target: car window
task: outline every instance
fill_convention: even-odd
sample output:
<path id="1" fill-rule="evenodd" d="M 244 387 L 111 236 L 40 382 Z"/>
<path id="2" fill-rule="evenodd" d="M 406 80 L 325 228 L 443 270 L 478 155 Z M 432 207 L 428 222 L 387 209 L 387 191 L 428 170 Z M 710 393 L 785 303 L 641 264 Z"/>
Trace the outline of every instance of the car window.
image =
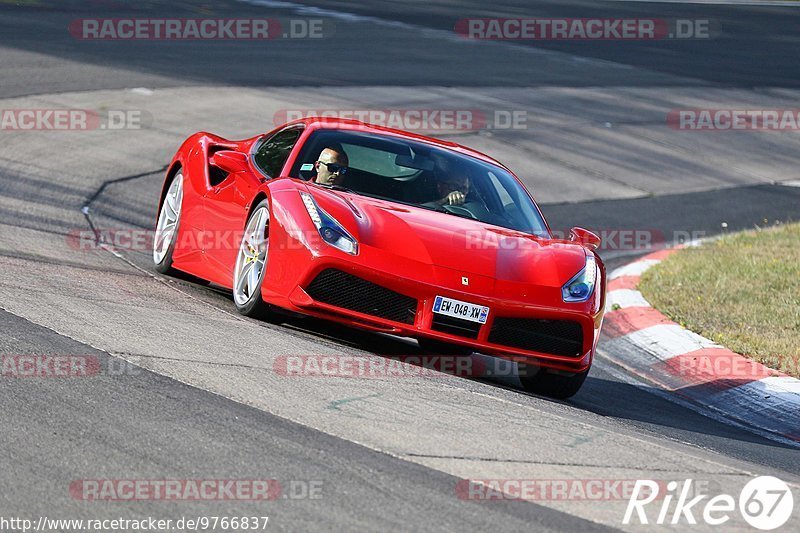
<path id="1" fill-rule="evenodd" d="M 492 171 L 488 173 L 489 178 L 497 193 L 503 206 L 506 207 L 515 203 L 506 187 L 502 184 L 498 178 Z"/>
<path id="2" fill-rule="evenodd" d="M 546 225 L 532 200 L 523 187 L 508 171 L 492 163 L 480 160 L 471 156 L 413 140 L 375 133 L 327 129 L 313 132 L 305 142 L 289 175 L 306 180 L 313 180 L 316 173 L 314 163 L 325 148 L 342 152 L 348 161 L 348 169 L 338 184 L 354 193 L 415 206 L 473 219 L 506 228 L 541 236 L 549 236 Z M 455 192 L 461 192 L 461 201 L 453 204 L 446 198 Z"/>
<path id="3" fill-rule="evenodd" d="M 404 177 L 413 175 L 419 171 L 415 169 L 403 167 L 396 164 L 396 160 L 397 154 L 364 146 L 354 144 L 342 143 L 341 145 L 348 156 L 350 167 L 362 170 L 386 177 Z"/>
<path id="4" fill-rule="evenodd" d="M 274 177 L 280 175 L 282 169 L 290 153 L 303 130 L 297 126 L 280 131 L 259 146 L 254 156 L 254 162 L 267 176 Z"/>

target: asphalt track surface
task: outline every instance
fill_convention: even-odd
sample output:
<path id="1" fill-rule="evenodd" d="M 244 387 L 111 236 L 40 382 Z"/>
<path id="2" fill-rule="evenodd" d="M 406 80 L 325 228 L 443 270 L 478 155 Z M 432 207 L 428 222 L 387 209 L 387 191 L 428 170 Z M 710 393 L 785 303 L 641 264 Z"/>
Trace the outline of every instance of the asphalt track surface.
<path id="1" fill-rule="evenodd" d="M 586 530 L 623 527 L 621 501 L 469 502 L 458 498 L 455 488 L 460 478 L 704 480 L 715 491 L 734 493 L 755 474 L 772 474 L 796 485 L 800 480 L 798 449 L 707 417 L 636 380 L 600 354 L 581 393 L 564 403 L 521 393 L 514 378 L 286 379 L 272 372 L 274 358 L 288 354 L 415 355 L 415 343 L 297 318 L 273 325 L 238 318 L 228 295 L 187 281 L 155 276 L 145 251 L 77 251 L 69 245 L 69 233 L 89 228 L 150 228 L 165 162 L 185 136 L 202 128 L 235 138 L 271 129 L 274 110 L 286 108 L 452 106 L 534 110 L 538 119 L 528 131 L 482 132 L 451 137 L 497 156 L 527 180 L 554 228 L 646 229 L 668 242 L 676 235 L 711 235 L 800 218 L 800 188 L 782 184 L 796 178 L 797 133 L 694 136 L 667 130 L 663 113 L 681 105 L 791 107 L 798 89 L 796 13 L 795 8 L 639 2 L 501 2 L 488 8 L 477 2 L 410 2 L 399 9 L 390 3 L 315 2 L 316 10 L 279 2 L 136 2 L 0 2 L 1 108 L 144 108 L 154 120 L 143 132 L 3 132 L 0 159 L 0 354 L 77 354 L 96 357 L 102 368 L 126 368 L 85 379 L 1 379 L 0 516 L 81 518 L 269 515 L 271 530 Z M 642 17 L 715 19 L 727 31 L 712 41 L 609 43 L 465 43 L 449 34 L 456 19 L 490 16 Z M 256 42 L 81 42 L 64 29 L 78 17 L 324 17 L 336 28 L 327 39 Z M 323 496 L 266 502 L 86 502 L 69 497 L 68 484 L 79 479 L 162 479 L 278 479 L 285 487 L 320 482 Z M 644 251 L 621 248 L 602 252 L 610 268 Z M 534 161 L 554 179 L 529 171 Z"/>

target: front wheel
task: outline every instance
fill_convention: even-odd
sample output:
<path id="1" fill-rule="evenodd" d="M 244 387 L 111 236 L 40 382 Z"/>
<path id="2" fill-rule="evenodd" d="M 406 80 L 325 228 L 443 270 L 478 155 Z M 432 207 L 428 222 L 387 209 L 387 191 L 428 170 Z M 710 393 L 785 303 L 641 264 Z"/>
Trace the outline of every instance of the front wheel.
<path id="1" fill-rule="evenodd" d="M 233 289 L 233 297 L 236 308 L 242 314 L 246 316 L 263 318 L 269 316 L 269 306 L 262 300 L 261 289 L 266 269 L 269 241 L 269 223 L 270 217 L 268 200 L 266 199 L 258 204 L 252 212 L 248 220 L 240 246 L 234 270 Z"/>
<path id="2" fill-rule="evenodd" d="M 182 171 L 178 171 L 173 178 L 162 203 L 153 240 L 153 258 L 155 269 L 162 274 L 172 273 L 172 258 L 179 229 L 183 195 L 183 176 Z"/>
<path id="3" fill-rule="evenodd" d="M 542 368 L 532 365 L 519 363 L 519 378 L 523 386 L 526 391 L 534 394 L 546 396 L 558 399 L 566 399 L 575 395 L 581 388 L 588 374 L 589 370 L 577 373 L 569 373 Z"/>

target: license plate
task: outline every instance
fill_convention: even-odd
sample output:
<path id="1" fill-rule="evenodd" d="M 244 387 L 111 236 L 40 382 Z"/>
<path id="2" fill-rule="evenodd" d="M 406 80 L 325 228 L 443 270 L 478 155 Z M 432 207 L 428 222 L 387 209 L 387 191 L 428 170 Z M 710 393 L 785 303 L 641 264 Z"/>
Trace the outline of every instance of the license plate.
<path id="1" fill-rule="evenodd" d="M 445 315 L 469 321 L 485 324 L 487 320 L 489 311 L 489 307 L 477 305 L 436 295 L 433 308 L 434 313 Z"/>

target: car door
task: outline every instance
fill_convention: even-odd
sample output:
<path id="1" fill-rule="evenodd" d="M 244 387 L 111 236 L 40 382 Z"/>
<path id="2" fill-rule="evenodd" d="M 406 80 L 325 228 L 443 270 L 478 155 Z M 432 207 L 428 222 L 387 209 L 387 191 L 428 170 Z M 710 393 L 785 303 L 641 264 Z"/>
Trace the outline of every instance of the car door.
<path id="1" fill-rule="evenodd" d="M 204 198 L 206 211 L 204 232 L 206 257 L 213 274 L 213 281 L 226 285 L 232 284 L 233 271 L 243 228 L 246 224 L 247 208 L 262 180 L 279 176 L 285 163 L 302 132 L 302 127 L 290 126 L 257 143 L 251 155 L 253 164 L 260 174 L 255 174 L 249 170 L 228 175 L 221 175 L 212 168 L 209 173 L 209 188 Z"/>

